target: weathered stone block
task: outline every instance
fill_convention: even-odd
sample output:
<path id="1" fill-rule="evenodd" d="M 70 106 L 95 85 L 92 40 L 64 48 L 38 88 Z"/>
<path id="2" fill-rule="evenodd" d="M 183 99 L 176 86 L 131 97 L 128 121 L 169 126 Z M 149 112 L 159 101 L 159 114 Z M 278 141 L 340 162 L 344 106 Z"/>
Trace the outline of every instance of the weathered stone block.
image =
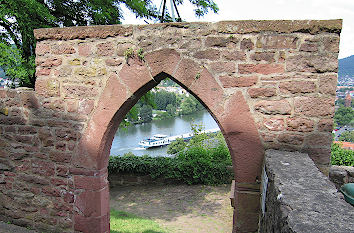
<path id="1" fill-rule="evenodd" d="M 240 48 L 242 50 L 252 50 L 254 48 L 254 44 L 251 39 L 247 38 L 245 38 L 241 41 Z"/>
<path id="2" fill-rule="evenodd" d="M 177 65 L 180 60 L 180 55 L 175 50 L 169 49 L 162 49 L 164 50 L 153 51 L 155 52 L 148 53 L 145 55 L 145 59 L 147 63 L 151 70 L 151 74 L 153 78 L 154 77 L 158 74 L 162 72 L 169 73 L 167 74 L 173 75 Z"/>
<path id="3" fill-rule="evenodd" d="M 300 134 L 284 133 L 282 134 L 280 134 L 277 138 L 279 142 L 289 144 L 296 145 L 300 145 L 302 144 L 304 140 L 304 136 Z"/>
<path id="4" fill-rule="evenodd" d="M 284 119 L 280 118 L 264 118 L 263 121 L 263 126 L 269 130 L 274 131 L 280 131 L 284 130 Z"/>
<path id="5" fill-rule="evenodd" d="M 36 75 L 37 77 L 44 76 L 49 76 L 51 72 L 52 69 L 50 68 L 43 68 L 37 67 L 36 70 Z"/>
<path id="6" fill-rule="evenodd" d="M 265 75 L 272 74 L 280 74 L 284 73 L 284 65 L 282 64 L 256 64 L 258 65 L 252 64 L 239 64 L 238 66 L 238 70 L 240 74 L 249 74 L 256 73 Z"/>
<path id="7" fill-rule="evenodd" d="M 133 58 L 135 59 L 130 59 L 129 64 L 124 64 L 120 72 L 119 73 L 119 77 L 129 89 L 131 93 L 132 94 L 138 91 L 141 87 L 145 85 L 150 81 L 152 81 L 152 78 L 147 66 L 141 61 L 137 58 Z"/>
<path id="8" fill-rule="evenodd" d="M 285 35 L 263 35 L 259 37 L 256 44 L 257 46 L 257 48 L 270 49 L 294 49 L 297 47 L 297 43 L 298 39 L 296 36 L 289 35 L 291 36 Z"/>
<path id="9" fill-rule="evenodd" d="M 97 51 L 96 52 L 97 55 L 100 56 L 112 56 L 114 54 L 115 50 L 112 42 L 104 42 L 106 43 L 101 43 L 96 46 Z"/>
<path id="10" fill-rule="evenodd" d="M 294 99 L 295 109 L 295 114 L 298 115 L 309 116 L 307 117 L 322 116 L 320 117 L 326 116 L 330 117 L 333 116 L 334 112 L 334 100 L 333 98 L 321 97 L 297 97 Z"/>
<path id="11" fill-rule="evenodd" d="M 257 102 L 254 107 L 256 111 L 258 111 L 264 114 L 271 115 L 279 114 L 282 115 L 289 115 L 291 112 L 291 107 L 288 101 L 286 100 L 275 100 L 269 101 L 264 100 Z"/>
<path id="12" fill-rule="evenodd" d="M 108 186 L 107 173 L 106 175 L 96 176 L 81 176 L 75 175 L 74 178 L 74 184 L 77 189 L 82 189 L 94 191 L 100 190 Z"/>
<path id="13" fill-rule="evenodd" d="M 80 114 L 88 115 L 93 111 L 94 107 L 94 100 L 86 99 L 82 100 L 79 103 L 77 112 Z"/>
<path id="14" fill-rule="evenodd" d="M 80 56 L 85 56 L 83 57 L 90 56 L 92 53 L 91 45 L 87 43 L 80 43 L 78 46 L 78 52 Z"/>
<path id="15" fill-rule="evenodd" d="M 59 152 L 60 151 L 56 152 L 51 152 L 49 155 L 49 157 L 52 161 L 56 162 L 65 163 L 71 162 L 70 161 L 72 157 L 73 156 L 69 153 L 63 152 Z"/>
<path id="16" fill-rule="evenodd" d="M 64 85 L 63 88 L 63 94 L 65 97 L 66 98 L 73 98 L 78 97 L 82 98 L 89 97 L 93 97 L 97 96 L 98 92 L 99 91 L 95 88 L 87 86 L 73 85 Z"/>
<path id="17" fill-rule="evenodd" d="M 120 58 L 115 58 L 113 59 L 109 59 L 105 60 L 105 64 L 108 66 L 120 66 L 122 63 L 123 65 L 124 59 Z"/>
<path id="18" fill-rule="evenodd" d="M 227 51 L 222 51 L 221 56 L 223 58 L 227 60 L 234 61 L 245 61 L 246 59 L 246 53 L 241 51 L 233 50 L 225 50 Z"/>
<path id="19" fill-rule="evenodd" d="M 216 60 L 218 60 L 220 57 L 220 51 L 215 49 L 208 49 L 206 50 L 202 50 L 198 51 L 195 53 L 194 53 L 193 57 L 197 58 L 198 59 Z"/>
<path id="20" fill-rule="evenodd" d="M 99 191 L 84 191 L 75 198 L 74 204 L 75 206 L 82 215 L 86 217 L 98 217 L 106 214 L 109 213 L 109 206 L 108 204 L 109 200 L 109 196 L 108 187 L 104 188 Z"/>
<path id="21" fill-rule="evenodd" d="M 314 130 L 314 121 L 306 118 L 288 118 L 286 122 L 287 122 L 287 130 L 291 131 L 306 132 L 310 132 Z"/>
<path id="22" fill-rule="evenodd" d="M 230 37 L 212 37 L 210 36 L 206 38 L 205 42 L 205 46 L 208 47 L 235 47 L 239 40 L 238 38 Z"/>
<path id="23" fill-rule="evenodd" d="M 37 42 L 35 51 L 36 55 L 40 55 L 39 56 L 50 53 L 50 46 L 46 44 L 38 42 Z"/>
<path id="24" fill-rule="evenodd" d="M 275 52 L 255 52 L 255 53 L 251 55 L 251 59 L 257 61 L 265 61 L 270 63 L 271 62 L 275 62 Z"/>
<path id="25" fill-rule="evenodd" d="M 228 76 L 220 76 L 219 79 L 223 85 L 224 88 L 237 87 L 250 87 L 254 85 L 258 82 L 258 77 L 256 76 L 242 76 L 238 77 Z"/>
<path id="26" fill-rule="evenodd" d="M 319 131 L 324 132 L 332 132 L 333 130 L 334 123 L 333 119 L 322 119 L 318 122 L 318 126 L 317 127 Z"/>
<path id="27" fill-rule="evenodd" d="M 289 81 L 285 82 L 281 82 L 279 85 L 280 92 L 286 94 L 296 94 L 307 93 L 311 93 L 315 92 L 317 88 L 315 82 L 311 81 Z"/>
<path id="28" fill-rule="evenodd" d="M 37 66 L 46 67 L 56 67 L 62 64 L 62 59 L 60 58 L 50 57 L 52 58 L 36 58 L 36 64 Z"/>
<path id="29" fill-rule="evenodd" d="M 320 77 L 320 82 L 319 87 L 320 93 L 325 94 L 335 95 L 336 93 L 337 79 L 337 75 L 331 75 L 322 77 Z"/>
<path id="30" fill-rule="evenodd" d="M 309 147 L 313 147 L 330 146 L 332 143 L 332 139 L 333 137 L 331 133 L 313 133 L 311 134 L 306 136 L 306 143 Z"/>
<path id="31" fill-rule="evenodd" d="M 72 45 L 68 44 L 61 44 L 59 45 L 53 45 L 51 49 L 51 52 L 54 54 L 59 54 L 57 55 L 64 54 L 72 54 L 76 53 L 76 51 Z"/>
<path id="32" fill-rule="evenodd" d="M 318 51 L 318 47 L 319 47 L 318 43 L 310 42 L 306 42 L 302 44 L 301 43 L 300 50 L 300 51 L 309 52 L 316 52 Z"/>
<path id="33" fill-rule="evenodd" d="M 41 95 L 44 97 L 54 97 L 59 96 L 60 92 L 60 85 L 58 81 L 54 79 L 39 79 L 37 78 L 35 85 L 35 89 L 37 94 Z"/>
<path id="34" fill-rule="evenodd" d="M 276 94 L 276 89 L 274 88 L 252 88 L 248 89 L 248 94 L 249 94 L 251 98 L 270 97 L 275 96 Z"/>
<path id="35" fill-rule="evenodd" d="M 216 74 L 221 73 L 232 73 L 236 72 L 236 67 L 234 63 L 232 62 L 213 62 L 209 64 L 209 65 L 211 72 Z"/>
<path id="36" fill-rule="evenodd" d="M 286 65 L 286 71 L 293 72 L 291 71 L 298 72 L 311 72 L 316 73 L 333 72 L 337 72 L 338 67 L 338 63 L 337 56 L 330 54 L 318 54 L 314 55 L 291 55 L 287 58 Z"/>

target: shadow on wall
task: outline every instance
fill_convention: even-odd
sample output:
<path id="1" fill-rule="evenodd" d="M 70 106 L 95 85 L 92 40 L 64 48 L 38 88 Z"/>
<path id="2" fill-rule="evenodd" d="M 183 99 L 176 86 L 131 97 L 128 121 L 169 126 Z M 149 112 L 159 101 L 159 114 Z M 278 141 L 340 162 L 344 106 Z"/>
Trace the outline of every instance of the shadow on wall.
<path id="1" fill-rule="evenodd" d="M 87 117 L 76 114 L 73 106 L 60 100 L 49 102 L 44 101 L 31 90 L 8 90 L 0 89 L 0 209 L 0 220 L 29 228 L 54 232 L 61 232 L 73 228 L 73 212 L 80 212 L 80 203 L 75 203 L 79 208 L 74 209 L 74 201 L 78 202 L 82 194 L 79 188 L 74 184 L 74 180 L 91 171 L 72 166 L 71 162 L 76 152 L 78 143 Z M 64 109 L 72 109 L 73 111 L 67 113 Z"/>

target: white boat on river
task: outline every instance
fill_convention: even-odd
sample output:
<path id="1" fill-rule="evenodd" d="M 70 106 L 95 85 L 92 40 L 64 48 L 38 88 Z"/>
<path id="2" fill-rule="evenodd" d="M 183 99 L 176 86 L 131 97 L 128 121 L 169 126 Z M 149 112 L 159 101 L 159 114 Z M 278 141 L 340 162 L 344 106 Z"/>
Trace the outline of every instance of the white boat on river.
<path id="1" fill-rule="evenodd" d="M 185 134 L 173 136 L 168 137 L 168 136 L 163 134 L 159 134 L 153 135 L 153 137 L 143 140 L 138 143 L 141 147 L 148 148 L 164 146 L 168 145 L 172 142 L 176 140 L 178 139 L 176 138 L 182 138 L 183 140 L 187 140 L 191 139 L 194 135 L 194 133 L 187 133 Z M 216 133 L 221 130 L 218 128 L 213 128 L 215 129 L 204 130 L 200 132 L 203 133 L 208 133 L 206 134 Z"/>

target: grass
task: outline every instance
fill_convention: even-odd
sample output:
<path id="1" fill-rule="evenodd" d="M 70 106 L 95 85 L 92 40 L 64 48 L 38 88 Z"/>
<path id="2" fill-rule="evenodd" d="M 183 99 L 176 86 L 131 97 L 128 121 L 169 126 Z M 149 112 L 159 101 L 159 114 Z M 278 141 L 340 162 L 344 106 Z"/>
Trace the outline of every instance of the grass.
<path id="1" fill-rule="evenodd" d="M 114 210 L 115 209 L 111 209 L 110 214 L 110 232 L 113 233 L 167 233 L 167 231 L 161 227 L 155 222 L 149 219 L 142 218 L 132 214 L 126 212 Z"/>

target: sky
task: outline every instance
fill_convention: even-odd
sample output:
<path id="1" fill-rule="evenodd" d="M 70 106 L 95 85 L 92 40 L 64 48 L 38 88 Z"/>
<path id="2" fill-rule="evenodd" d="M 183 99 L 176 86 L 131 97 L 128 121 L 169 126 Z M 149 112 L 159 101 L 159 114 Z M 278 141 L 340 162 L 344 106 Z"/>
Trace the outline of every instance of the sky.
<path id="1" fill-rule="evenodd" d="M 210 22 L 214 22 L 226 20 L 296 20 L 315 19 L 319 20 L 334 19 L 343 19 L 343 26 L 340 39 L 340 47 L 339 58 L 343 58 L 354 55 L 354 0 L 213 0 L 219 6 L 219 12 L 216 14 L 210 12 L 202 18 L 197 18 L 194 14 L 193 7 L 188 0 L 184 0 L 184 4 L 178 7 L 181 16 L 183 21 L 192 22 L 201 21 Z M 124 24 L 147 24 L 142 20 L 135 19 L 135 16 L 125 9 L 125 18 L 123 21 Z M 161 0 L 152 0 L 158 8 L 160 6 Z M 168 8 L 170 5 L 170 0 L 167 0 Z"/>

